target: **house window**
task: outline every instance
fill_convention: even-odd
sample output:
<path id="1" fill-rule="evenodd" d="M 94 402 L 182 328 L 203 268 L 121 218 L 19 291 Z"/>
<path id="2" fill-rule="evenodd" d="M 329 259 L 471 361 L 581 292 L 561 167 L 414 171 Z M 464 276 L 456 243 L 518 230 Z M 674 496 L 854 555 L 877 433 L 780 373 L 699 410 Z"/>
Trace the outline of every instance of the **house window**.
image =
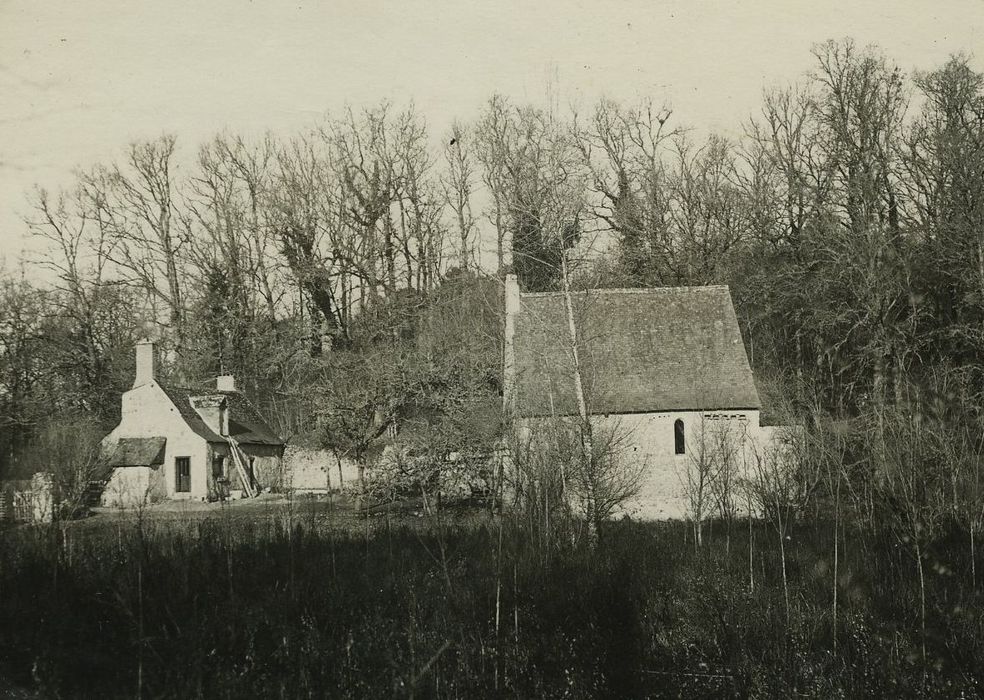
<path id="1" fill-rule="evenodd" d="M 678 418 L 674 423 L 674 434 L 675 454 L 680 455 L 685 454 L 685 429 L 683 420 Z"/>
<path id="2" fill-rule="evenodd" d="M 212 465 L 213 479 L 221 479 L 226 477 L 225 456 L 218 455 L 213 457 Z"/>
<path id="3" fill-rule="evenodd" d="M 177 457 L 175 460 L 175 490 L 178 492 L 191 492 L 190 457 Z"/>

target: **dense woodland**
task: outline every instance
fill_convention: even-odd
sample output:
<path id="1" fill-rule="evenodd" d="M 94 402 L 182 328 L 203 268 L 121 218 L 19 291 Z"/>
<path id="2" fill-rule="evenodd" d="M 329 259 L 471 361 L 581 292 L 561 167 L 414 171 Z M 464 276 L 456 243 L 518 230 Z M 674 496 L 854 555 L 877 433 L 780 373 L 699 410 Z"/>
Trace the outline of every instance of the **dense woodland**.
<path id="1" fill-rule="evenodd" d="M 843 41 L 814 46 L 814 68 L 795 85 L 765 90 L 761 112 L 741 126 L 742 138 L 695 140 L 681 117 L 651 103 L 628 105 L 604 100 L 586 109 L 548 110 L 493 96 L 473 123 L 455 123 L 448 134 L 430 134 L 420 114 L 386 104 L 329 115 L 304 133 L 247 139 L 226 132 L 194 149 L 167 135 L 131 144 L 117 161 L 80 168 L 72 187 L 55 193 L 38 186 L 30 195 L 26 230 L 46 251 L 3 274 L 0 311 L 0 469 L 18 473 L 40 444 L 76 443 L 80 424 L 95 434 L 113 424 L 132 376 L 133 342 L 147 336 L 161 343 L 169 381 L 193 385 L 221 373 L 233 374 L 287 437 L 301 432 L 358 459 L 398 419 L 419 425 L 408 439 L 466 448 L 475 424 L 494 423 L 501 381 L 500 275 L 514 269 L 527 291 L 557 288 L 563 251 L 570 250 L 574 284 L 588 287 L 730 284 L 750 356 L 768 403 L 824 418 L 873 420 L 883 436 L 887 414 L 934 421 L 945 431 L 974 418 L 980 401 L 984 314 L 984 77 L 961 55 L 938 67 L 906 76 L 881 50 Z"/>

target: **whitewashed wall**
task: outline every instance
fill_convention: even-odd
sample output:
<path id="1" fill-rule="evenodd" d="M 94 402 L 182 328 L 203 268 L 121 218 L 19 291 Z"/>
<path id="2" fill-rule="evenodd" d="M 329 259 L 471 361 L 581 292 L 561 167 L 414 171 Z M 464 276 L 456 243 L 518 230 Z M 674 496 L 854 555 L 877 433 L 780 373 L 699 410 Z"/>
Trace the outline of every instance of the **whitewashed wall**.
<path id="1" fill-rule="evenodd" d="M 168 397 L 155 381 L 151 381 L 124 393 L 122 399 L 122 414 L 120 424 L 102 441 L 106 447 L 120 438 L 137 438 L 160 436 L 167 439 L 164 463 L 161 469 L 165 498 L 202 500 L 208 497 L 208 471 L 210 467 L 207 442 L 188 426 Z M 189 457 L 191 470 L 191 492 L 176 492 L 175 461 L 176 457 Z M 120 485 L 131 484 L 138 489 L 141 482 L 136 476 L 132 477 L 120 476 Z M 130 498 L 142 499 L 142 495 L 133 494 Z"/>
<path id="2" fill-rule="evenodd" d="M 122 507 L 127 508 L 145 505 L 162 500 L 165 496 L 166 491 L 162 469 L 152 469 L 148 467 L 133 466 L 115 469 L 102 493 L 101 504 L 108 507 Z"/>
<path id="3" fill-rule="evenodd" d="M 703 448 L 705 456 L 719 447 L 719 437 L 731 445 L 728 451 L 738 479 L 747 477 L 753 467 L 756 453 L 763 454 L 771 443 L 783 434 L 784 428 L 759 427 L 759 410 L 688 411 L 595 416 L 593 422 L 599 432 L 614 431 L 620 438 L 622 458 L 642 471 L 642 479 L 638 495 L 626 504 L 618 514 L 646 520 L 684 519 L 690 516 L 690 501 L 687 488 L 687 472 L 698 468 Z M 678 419 L 684 420 L 686 450 L 684 454 L 675 454 L 674 422 Z M 525 419 L 523 429 L 528 434 L 551 419 Z M 740 512 L 746 510 L 740 502 Z"/>

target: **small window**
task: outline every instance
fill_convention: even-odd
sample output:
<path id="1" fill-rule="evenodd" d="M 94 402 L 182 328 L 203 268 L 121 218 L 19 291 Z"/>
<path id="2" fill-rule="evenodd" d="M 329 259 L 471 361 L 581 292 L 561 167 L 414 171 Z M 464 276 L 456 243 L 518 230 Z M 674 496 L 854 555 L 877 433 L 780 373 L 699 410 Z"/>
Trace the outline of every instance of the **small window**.
<path id="1" fill-rule="evenodd" d="M 191 492 L 190 457 L 177 457 L 175 460 L 175 490 L 178 492 Z"/>
<path id="2" fill-rule="evenodd" d="M 685 454 L 685 429 L 683 420 L 678 418 L 674 423 L 674 432 L 675 454 L 680 455 Z"/>
<path id="3" fill-rule="evenodd" d="M 227 476 L 226 472 L 225 457 L 220 455 L 218 455 L 213 457 L 212 465 L 213 479 L 221 479 Z"/>

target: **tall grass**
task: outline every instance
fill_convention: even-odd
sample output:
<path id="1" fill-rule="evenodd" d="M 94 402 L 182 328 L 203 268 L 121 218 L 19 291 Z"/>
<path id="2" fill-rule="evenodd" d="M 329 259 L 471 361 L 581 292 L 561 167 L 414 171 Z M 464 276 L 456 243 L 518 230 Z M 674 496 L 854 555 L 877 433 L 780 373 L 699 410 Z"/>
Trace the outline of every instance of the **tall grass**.
<path id="1" fill-rule="evenodd" d="M 930 584 L 928 654 L 923 662 L 917 591 L 906 551 L 846 531 L 839 563 L 840 615 L 832 630 L 828 526 L 795 527 L 786 546 L 792 612 L 787 622 L 776 539 L 760 525 L 733 529 L 728 549 L 723 525 L 711 526 L 700 552 L 694 552 L 685 523 L 610 523 L 596 552 L 558 545 L 546 558 L 521 527 L 507 519 L 461 517 L 450 520 L 309 516 L 215 517 L 195 521 L 119 520 L 12 530 L 0 534 L 0 674 L 17 686 L 60 697 L 641 697 L 899 696 L 916 692 L 949 697 L 980 692 L 983 641 L 981 597 L 955 562 L 965 546 L 959 532 L 940 537 L 927 554 Z M 749 566 L 754 568 L 755 591 L 749 589 Z M 755 540 L 749 557 L 748 532 Z"/>

